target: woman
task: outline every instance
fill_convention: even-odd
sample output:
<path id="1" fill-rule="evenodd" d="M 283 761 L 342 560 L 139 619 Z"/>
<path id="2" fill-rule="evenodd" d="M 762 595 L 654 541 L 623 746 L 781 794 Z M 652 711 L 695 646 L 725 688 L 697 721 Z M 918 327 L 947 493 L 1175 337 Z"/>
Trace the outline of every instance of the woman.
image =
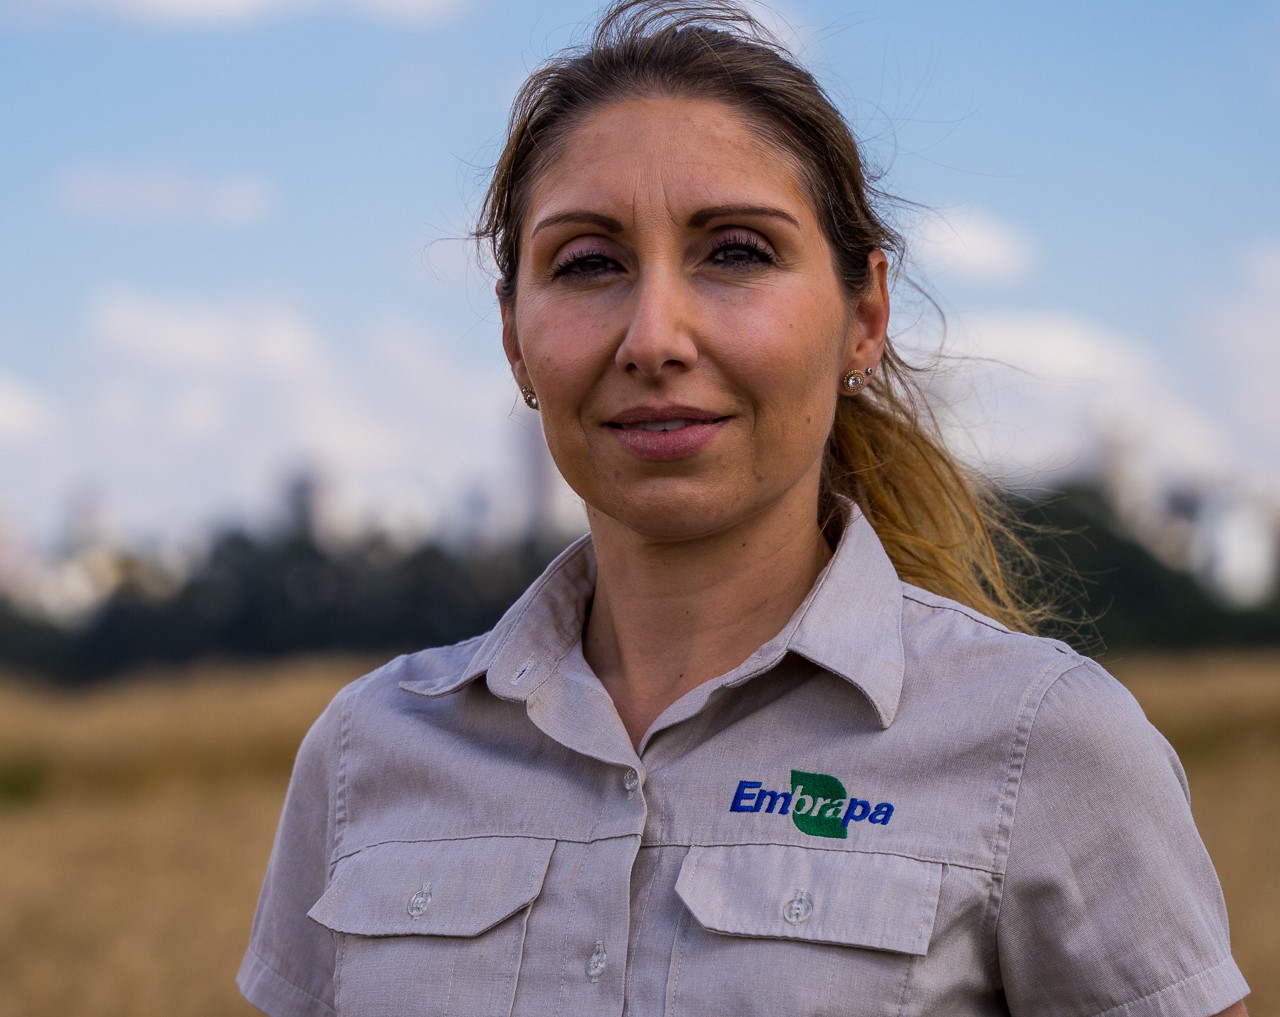
<path id="1" fill-rule="evenodd" d="M 1242 1013 L 1246 987 L 1230 956 L 1221 893 L 1189 814 L 1181 768 L 1129 696 L 1101 670 L 1060 644 L 1033 637 L 992 545 L 1002 534 L 984 500 L 937 441 L 888 340 L 887 256 L 896 240 L 872 210 L 853 138 L 817 85 L 728 4 L 694 6 L 631 1 L 607 12 L 591 47 L 539 70 L 521 91 L 478 230 L 495 247 L 504 346 L 526 402 L 539 411 L 554 460 L 587 507 L 591 538 L 568 549 L 487 636 L 398 659 L 343 691 L 307 736 L 296 765 L 240 986 L 268 1014 L 1191 1014 Z"/>

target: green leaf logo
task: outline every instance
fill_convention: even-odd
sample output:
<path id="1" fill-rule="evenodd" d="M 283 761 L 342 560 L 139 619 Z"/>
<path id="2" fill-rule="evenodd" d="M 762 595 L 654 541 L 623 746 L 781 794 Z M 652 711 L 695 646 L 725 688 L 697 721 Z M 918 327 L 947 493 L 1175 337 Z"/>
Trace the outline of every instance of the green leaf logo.
<path id="1" fill-rule="evenodd" d="M 847 839 L 847 830 L 841 821 L 841 814 L 846 802 L 847 794 L 842 782 L 832 775 L 807 772 L 792 769 L 791 774 L 792 790 L 791 817 L 798 829 L 809 835 L 837 839 Z"/>

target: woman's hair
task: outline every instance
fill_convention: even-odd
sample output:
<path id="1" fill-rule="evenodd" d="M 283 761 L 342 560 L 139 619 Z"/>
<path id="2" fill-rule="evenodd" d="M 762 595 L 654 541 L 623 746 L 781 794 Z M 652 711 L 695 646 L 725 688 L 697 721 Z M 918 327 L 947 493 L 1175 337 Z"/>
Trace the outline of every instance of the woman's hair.
<path id="1" fill-rule="evenodd" d="M 597 111 L 619 101 L 650 95 L 715 100 L 733 108 L 794 160 L 830 245 L 846 292 L 857 297 L 870 283 L 868 257 L 876 249 L 901 262 L 904 242 L 873 207 L 887 198 L 874 187 L 848 124 L 821 87 L 749 13 L 731 0 L 617 0 L 606 10 L 589 44 L 552 59 L 528 78 L 514 100 L 505 144 L 481 208 L 475 236 L 489 243 L 500 275 L 499 300 L 514 301 L 522 226 L 534 184 L 559 153 L 566 137 Z M 902 580 L 969 605 L 1017 630 L 1032 631 L 1047 613 L 1027 603 L 1019 589 L 1035 564 L 1014 532 L 999 492 L 964 467 L 944 445 L 913 368 L 888 343 L 874 380 L 855 398 L 840 398 L 824 461 L 820 509 L 822 528 L 831 534 L 838 517 L 837 496 L 852 499 L 871 522 Z"/>

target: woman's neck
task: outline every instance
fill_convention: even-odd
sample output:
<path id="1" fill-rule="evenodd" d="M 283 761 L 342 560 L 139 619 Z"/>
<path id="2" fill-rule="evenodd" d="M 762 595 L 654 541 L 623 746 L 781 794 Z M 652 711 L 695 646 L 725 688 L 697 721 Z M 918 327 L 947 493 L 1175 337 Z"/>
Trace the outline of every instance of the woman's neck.
<path id="1" fill-rule="evenodd" d="M 735 667 L 781 630 L 805 596 L 832 554 L 815 521 L 781 519 L 766 519 L 707 537 L 680 541 L 652 541 L 607 519 L 592 519 L 592 532 L 598 566 L 597 585 L 583 639 L 584 655 L 610 695 L 635 746 L 656 718 L 687 691 Z"/>

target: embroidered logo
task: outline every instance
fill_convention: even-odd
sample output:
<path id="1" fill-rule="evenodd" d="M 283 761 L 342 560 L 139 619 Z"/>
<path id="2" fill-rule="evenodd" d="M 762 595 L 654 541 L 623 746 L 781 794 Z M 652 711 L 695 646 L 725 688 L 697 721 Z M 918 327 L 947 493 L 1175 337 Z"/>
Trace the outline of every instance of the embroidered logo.
<path id="1" fill-rule="evenodd" d="M 765 789 L 761 781 L 740 780 L 729 806 L 731 812 L 764 813 L 790 817 L 797 828 L 807 835 L 837 839 L 847 838 L 848 824 L 865 820 L 872 824 L 888 826 L 895 808 L 892 803 L 882 802 L 873 806 L 870 801 L 848 795 L 842 782 L 833 775 L 791 770 L 791 791 Z"/>

